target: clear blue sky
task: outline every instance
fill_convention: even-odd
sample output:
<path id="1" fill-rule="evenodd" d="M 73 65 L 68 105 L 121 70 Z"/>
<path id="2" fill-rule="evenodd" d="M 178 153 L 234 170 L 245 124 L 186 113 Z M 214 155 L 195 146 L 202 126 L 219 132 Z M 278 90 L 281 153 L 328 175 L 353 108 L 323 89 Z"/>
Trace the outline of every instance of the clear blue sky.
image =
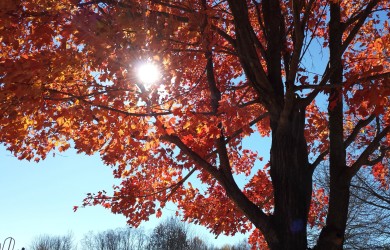
<path id="1" fill-rule="evenodd" d="M 0 195 L 1 199 L 0 214 L 0 242 L 10 235 L 16 239 L 16 249 L 29 245 L 33 237 L 42 234 L 65 234 L 72 230 L 75 236 L 79 236 L 90 230 L 101 230 L 125 226 L 125 218 L 121 216 L 115 216 L 102 207 L 89 207 L 74 213 L 72 209 L 73 205 L 80 205 L 86 193 L 105 189 L 109 190 L 114 182 L 110 168 L 103 165 L 97 157 L 88 157 L 77 155 L 71 150 L 60 155 L 58 153 L 55 158 L 51 157 L 39 163 L 20 161 L 2 147 L 0 147 Z"/>
<path id="2" fill-rule="evenodd" d="M 23 247 L 28 248 L 33 238 L 41 234 L 58 235 L 66 235 L 69 231 L 73 232 L 75 240 L 80 240 L 84 234 L 92 230 L 96 232 L 126 226 L 126 218 L 121 215 L 114 215 L 110 211 L 99 206 L 83 208 L 73 213 L 73 205 L 80 205 L 87 192 L 95 192 L 103 189 L 109 191 L 114 183 L 119 182 L 113 178 L 111 168 L 103 164 L 97 156 L 87 156 L 76 154 L 73 150 L 69 150 L 54 157 L 50 157 L 39 163 L 24 161 L 20 161 L 16 158 L 2 146 L 0 147 L 0 241 L 2 245 L 5 238 L 11 236 L 16 240 L 15 250 L 19 250 Z M 231 238 L 220 236 L 216 239 L 205 230 L 196 227 L 192 229 L 210 243 L 221 246 L 227 243 L 233 244 L 245 237 L 241 235 Z M 161 221 L 152 217 L 149 222 L 142 225 L 146 230 L 150 230 Z M 173 213 L 172 211 L 164 211 L 163 219 Z"/>

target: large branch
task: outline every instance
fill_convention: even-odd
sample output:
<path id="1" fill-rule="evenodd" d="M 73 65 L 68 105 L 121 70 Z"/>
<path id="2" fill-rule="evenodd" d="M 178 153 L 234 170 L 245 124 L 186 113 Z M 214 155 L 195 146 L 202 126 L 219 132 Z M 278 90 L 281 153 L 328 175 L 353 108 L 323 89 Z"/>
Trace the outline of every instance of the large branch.
<path id="1" fill-rule="evenodd" d="M 352 164 L 350 168 L 348 168 L 348 175 L 352 178 L 359 170 L 363 165 L 365 165 L 370 162 L 370 159 L 369 159 L 371 155 L 380 145 L 381 140 L 390 132 L 390 125 L 386 127 L 379 133 L 378 133 L 368 146 L 365 149 L 361 154 L 359 158 Z"/>
<path id="2" fill-rule="evenodd" d="M 187 146 L 178 136 L 172 135 L 166 135 L 162 138 L 178 146 L 182 152 L 188 156 L 214 177 L 225 190 L 227 195 L 233 201 L 237 208 L 241 210 L 250 220 L 257 227 L 262 229 L 265 233 L 269 234 L 273 233 L 269 221 L 269 217 L 256 205 L 251 201 L 247 197 L 238 186 L 233 177 L 226 145 L 226 140 L 223 131 L 222 125 L 220 122 L 219 127 L 221 131 L 219 137 L 216 141 L 216 146 L 220 164 L 219 169 L 209 163 L 203 158 Z M 212 52 L 206 53 L 207 64 L 206 68 L 207 80 L 211 98 L 211 107 L 214 114 L 217 115 L 219 102 L 221 98 L 221 93 L 218 88 L 214 73 L 212 57 Z M 203 5 L 206 6 L 205 0 Z"/>
<path id="3" fill-rule="evenodd" d="M 360 120 L 356 125 L 351 133 L 344 142 L 344 149 L 347 149 L 349 145 L 353 142 L 359 133 L 361 129 L 368 125 L 368 124 L 374 120 L 375 116 L 373 114 L 366 119 L 364 120 Z M 329 149 L 327 149 L 321 153 L 311 165 L 310 163 L 311 170 L 314 171 L 317 166 L 323 161 L 328 154 L 329 153 Z"/>
<path id="4" fill-rule="evenodd" d="M 222 95 L 217 85 L 216 78 L 215 79 L 213 60 L 213 55 L 211 51 L 205 53 L 207 62 L 206 67 L 206 72 L 208 87 L 210 92 L 211 106 L 212 111 L 217 117 L 218 115 L 219 103 L 221 100 Z M 226 147 L 225 141 L 225 137 L 223 133 L 223 126 L 221 122 L 219 122 L 218 127 L 220 130 L 220 135 L 215 141 L 220 162 L 220 169 L 225 176 L 234 181 L 232 175 L 230 163 L 229 158 Z M 202 5 L 205 12 L 208 8 L 206 0 L 202 0 Z M 207 47 L 209 47 L 210 40 L 206 40 Z"/>
<path id="5" fill-rule="evenodd" d="M 302 49 L 304 37 L 303 27 L 304 23 L 301 23 L 301 21 L 300 17 L 303 6 L 302 2 L 300 1 L 293 1 L 293 11 L 294 33 L 294 45 L 293 52 L 289 66 L 289 74 L 287 77 L 287 87 L 292 87 L 297 73 L 300 60 L 300 57 Z"/>
<path id="6" fill-rule="evenodd" d="M 381 148 L 379 149 L 380 153 L 376 158 L 367 160 L 365 164 L 365 165 L 369 166 L 373 166 L 381 162 L 382 162 L 382 161 L 386 155 L 386 152 L 389 151 L 390 148 L 388 147 L 384 148 Z"/>
<path id="7" fill-rule="evenodd" d="M 262 31 L 266 38 L 267 35 L 265 31 L 265 29 L 261 14 L 260 9 L 260 5 L 256 0 L 252 0 L 253 5 L 254 3 L 257 19 L 257 21 Z M 260 41 L 259 39 L 255 39 L 256 45 L 258 49 L 259 49 L 262 56 L 263 57 L 265 58 L 266 56 L 266 51 L 264 46 Z"/>
<path id="8" fill-rule="evenodd" d="M 236 42 L 234 38 L 229 35 L 224 31 L 218 27 L 214 25 L 211 25 L 211 28 L 217 32 L 217 34 L 218 34 L 227 41 L 228 41 L 230 45 L 234 48 L 236 48 Z"/>
<path id="9" fill-rule="evenodd" d="M 327 149 L 321 153 L 311 165 L 310 163 L 310 171 L 313 172 L 314 172 L 315 168 L 323 161 L 328 154 L 329 153 L 329 149 Z"/>
<path id="10" fill-rule="evenodd" d="M 345 141 L 344 144 L 344 148 L 346 149 L 355 139 L 359 133 L 362 128 L 363 128 L 373 121 L 375 117 L 375 115 L 370 115 L 367 119 L 363 120 L 360 120 L 356 125 L 351 133 Z"/>
<path id="11" fill-rule="evenodd" d="M 309 105 L 317 96 L 329 80 L 331 76 L 335 70 L 335 68 L 330 69 L 329 64 L 329 62 L 327 66 L 328 67 L 326 67 L 321 79 L 318 85 L 317 85 L 318 87 L 308 94 L 308 96 L 302 99 L 301 100 L 301 104 L 300 102 L 301 107 L 305 107 Z"/>
<path id="12" fill-rule="evenodd" d="M 259 122 L 270 115 L 268 114 L 270 113 L 266 112 L 260 115 L 250 122 L 247 126 L 251 127 L 252 126 Z M 244 127 L 241 128 L 233 132 L 230 136 L 226 138 L 226 143 L 227 143 L 243 132 L 244 132 Z"/>
<path id="13" fill-rule="evenodd" d="M 284 21 L 279 0 L 262 0 L 262 12 L 264 19 L 264 24 L 266 35 L 266 56 L 265 58 L 267 66 L 267 74 L 269 81 L 279 103 L 283 103 L 284 99 L 284 89 L 281 72 L 281 53 L 283 45 L 282 44 L 283 39 L 281 34 L 284 34 Z"/>
<path id="14" fill-rule="evenodd" d="M 202 168 L 209 173 L 225 188 L 226 192 L 230 197 L 235 204 L 250 220 L 255 226 L 262 229 L 264 234 L 274 234 L 274 232 L 270 225 L 270 218 L 257 206 L 244 195 L 237 185 L 234 185 L 234 183 L 230 183 L 228 179 L 214 166 L 212 165 L 186 145 L 178 136 L 172 135 L 163 135 L 160 139 L 170 142 L 177 146 L 181 151 L 196 163 Z"/>
<path id="15" fill-rule="evenodd" d="M 267 112 L 257 117 L 249 123 L 249 124 L 244 127 L 242 127 L 232 133 L 230 136 L 226 137 L 225 142 L 225 144 L 227 144 L 234 139 L 239 135 L 244 132 L 244 128 L 247 126 L 251 127 L 263 119 L 269 116 L 269 113 Z M 210 156 L 217 153 L 217 150 L 215 150 L 208 154 L 208 156 Z"/>
<path id="16" fill-rule="evenodd" d="M 347 37 L 344 41 L 342 45 L 341 53 L 343 53 L 347 48 L 353 40 L 357 34 L 364 23 L 366 19 L 371 13 L 373 9 L 380 1 L 381 0 L 373 0 L 369 2 L 366 7 L 361 13 L 362 14 L 358 14 L 359 18 L 357 18 L 357 21 L 355 25 L 350 32 Z"/>
<path id="17" fill-rule="evenodd" d="M 197 153 L 187 146 L 178 136 L 174 135 L 164 135 L 159 138 L 162 140 L 164 140 L 169 142 L 175 145 L 186 155 L 196 163 L 202 168 L 209 173 L 215 178 L 219 181 L 221 179 L 221 175 L 218 171 L 216 167 L 211 164 L 202 157 Z"/>
<path id="18" fill-rule="evenodd" d="M 270 230 L 268 223 L 268 216 L 246 196 L 238 186 L 233 177 L 230 161 L 227 149 L 227 141 L 223 132 L 224 130 L 221 122 L 218 126 L 220 130 L 220 135 L 215 141 L 220 164 L 218 172 L 219 174 L 219 182 L 225 189 L 226 193 L 240 210 L 247 215 L 254 224 L 265 231 Z M 221 101 L 221 93 L 218 87 L 214 73 L 212 53 L 206 53 L 207 63 L 207 80 L 211 97 L 211 107 L 214 113 L 217 115 L 220 99 Z M 204 5 L 206 6 L 205 0 L 204 1 Z"/>
<path id="19" fill-rule="evenodd" d="M 245 1 L 229 0 L 228 1 L 230 8 L 234 17 L 234 21 L 236 37 L 237 50 L 241 64 L 244 70 L 246 76 L 254 89 L 258 94 L 261 102 L 271 113 L 276 114 L 281 108 L 281 104 L 276 99 L 276 95 L 261 63 L 257 52 L 255 40 L 256 36 L 249 20 L 248 11 L 248 7 Z"/>

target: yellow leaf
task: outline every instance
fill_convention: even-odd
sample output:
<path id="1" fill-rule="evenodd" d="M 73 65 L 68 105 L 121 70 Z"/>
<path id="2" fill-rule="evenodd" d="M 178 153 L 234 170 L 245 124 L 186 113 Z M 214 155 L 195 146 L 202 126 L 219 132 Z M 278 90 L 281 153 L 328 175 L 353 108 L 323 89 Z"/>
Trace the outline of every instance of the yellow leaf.
<path id="1" fill-rule="evenodd" d="M 58 125 L 61 126 L 63 125 L 65 121 L 64 117 L 58 117 L 56 121 L 57 121 Z"/>
<path id="2" fill-rule="evenodd" d="M 191 123 L 192 122 L 187 121 L 184 125 L 183 128 L 186 129 L 189 127 L 190 127 Z"/>

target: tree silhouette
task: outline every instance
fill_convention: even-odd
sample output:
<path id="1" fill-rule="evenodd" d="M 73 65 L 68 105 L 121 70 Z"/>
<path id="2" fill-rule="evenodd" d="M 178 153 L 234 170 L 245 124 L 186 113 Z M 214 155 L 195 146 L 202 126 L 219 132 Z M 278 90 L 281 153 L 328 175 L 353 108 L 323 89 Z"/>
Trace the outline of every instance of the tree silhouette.
<path id="1" fill-rule="evenodd" d="M 150 237 L 147 249 L 154 250 L 176 249 L 181 250 L 186 250 L 190 249 L 189 239 L 188 235 L 188 231 L 183 223 L 179 222 L 177 218 L 172 217 L 155 227 Z"/>
<path id="2" fill-rule="evenodd" d="M 72 250 L 76 249 L 76 247 L 73 242 L 73 236 L 70 234 L 63 236 L 57 236 L 45 235 L 37 236 L 33 241 L 30 247 L 30 249 L 35 250 Z"/>
<path id="3" fill-rule="evenodd" d="M 146 234 L 142 229 L 123 228 L 119 228 L 114 230 L 108 230 L 101 232 L 95 234 L 91 232 L 85 235 L 82 240 L 82 249 L 89 250 L 140 250 L 145 249 L 149 237 Z"/>

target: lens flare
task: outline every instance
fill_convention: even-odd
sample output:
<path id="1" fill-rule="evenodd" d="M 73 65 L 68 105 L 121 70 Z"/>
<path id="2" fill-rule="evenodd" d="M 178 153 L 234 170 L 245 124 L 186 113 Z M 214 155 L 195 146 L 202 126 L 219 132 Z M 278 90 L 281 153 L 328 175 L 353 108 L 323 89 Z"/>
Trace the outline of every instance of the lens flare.
<path id="1" fill-rule="evenodd" d="M 158 68 L 155 64 L 148 62 L 149 63 L 145 63 L 139 66 L 137 70 L 137 74 L 138 78 L 141 82 L 143 84 L 147 87 L 150 86 L 155 83 L 159 80 L 161 76 L 160 72 Z"/>

